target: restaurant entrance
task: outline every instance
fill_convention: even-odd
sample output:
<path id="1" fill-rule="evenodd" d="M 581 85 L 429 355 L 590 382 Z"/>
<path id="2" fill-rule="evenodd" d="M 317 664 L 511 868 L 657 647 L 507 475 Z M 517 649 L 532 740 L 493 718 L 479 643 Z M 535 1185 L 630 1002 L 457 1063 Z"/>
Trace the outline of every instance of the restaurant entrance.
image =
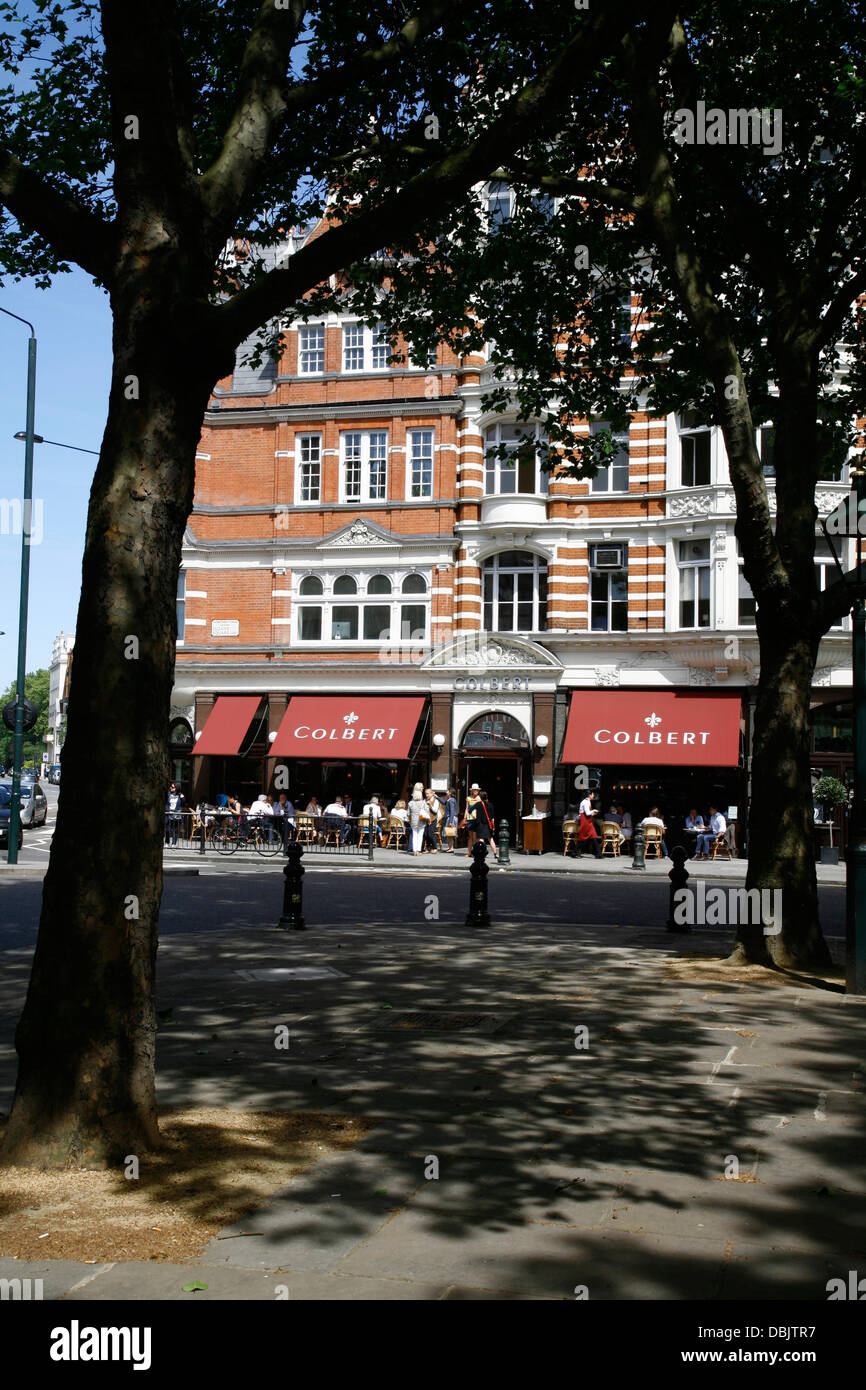
<path id="1" fill-rule="evenodd" d="M 492 711 L 476 719 L 465 732 L 458 753 L 457 775 L 460 813 L 462 817 L 470 787 L 475 783 L 488 795 L 493 812 L 494 825 L 497 835 L 501 819 L 508 821 L 512 846 L 522 843 L 522 817 L 531 811 L 532 772 L 529 736 L 518 720 L 500 711 Z"/>

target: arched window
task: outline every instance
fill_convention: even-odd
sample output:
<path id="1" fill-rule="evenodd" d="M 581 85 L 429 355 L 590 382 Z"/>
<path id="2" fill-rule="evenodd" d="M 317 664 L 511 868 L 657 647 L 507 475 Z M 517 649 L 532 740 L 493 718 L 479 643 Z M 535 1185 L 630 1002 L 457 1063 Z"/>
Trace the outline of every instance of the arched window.
<path id="1" fill-rule="evenodd" d="M 547 565 L 544 559 L 530 552 L 520 551 L 505 551 L 499 553 L 484 563 L 482 571 L 484 612 L 484 629 L 490 632 L 540 632 L 546 629 L 547 605 Z"/>
<path id="2" fill-rule="evenodd" d="M 500 711 L 492 711 L 475 720 L 467 729 L 463 735 L 462 746 L 467 749 L 515 750 L 520 749 L 528 749 L 530 745 L 526 730 L 517 719 Z"/>
<path id="3" fill-rule="evenodd" d="M 485 476 L 485 495 L 492 496 L 523 494 L 546 494 L 548 490 L 548 473 L 541 467 L 548 453 L 544 436 L 540 426 L 528 424 L 499 424 L 488 429 L 485 434 L 486 453 Z M 505 449 L 505 457 L 500 457 L 491 451 Z"/>
<path id="4" fill-rule="evenodd" d="M 430 602 L 428 580 L 421 574 L 409 574 L 398 586 L 388 574 L 377 573 L 369 576 L 360 575 L 360 583 L 352 575 L 342 574 L 334 577 L 307 576 L 299 581 L 297 592 L 298 601 L 293 612 L 294 640 L 298 644 L 350 642 L 375 643 L 425 642 L 429 640 Z"/>

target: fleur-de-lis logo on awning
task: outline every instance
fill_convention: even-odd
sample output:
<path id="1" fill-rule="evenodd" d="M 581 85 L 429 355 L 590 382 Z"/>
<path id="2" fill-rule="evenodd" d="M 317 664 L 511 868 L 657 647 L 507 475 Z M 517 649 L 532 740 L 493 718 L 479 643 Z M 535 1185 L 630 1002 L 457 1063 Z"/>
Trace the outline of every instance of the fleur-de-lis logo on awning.
<path id="1" fill-rule="evenodd" d="M 646 717 L 644 721 L 649 727 L 654 728 L 663 721 L 654 711 L 650 716 Z"/>
<path id="2" fill-rule="evenodd" d="M 359 716 L 353 711 L 343 717 L 344 720 L 350 727 L 353 723 L 358 721 Z"/>

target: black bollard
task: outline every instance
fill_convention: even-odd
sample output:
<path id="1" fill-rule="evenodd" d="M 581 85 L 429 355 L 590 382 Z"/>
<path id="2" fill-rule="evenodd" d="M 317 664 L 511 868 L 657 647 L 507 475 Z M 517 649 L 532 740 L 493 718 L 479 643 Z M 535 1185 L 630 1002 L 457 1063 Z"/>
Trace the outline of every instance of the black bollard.
<path id="1" fill-rule="evenodd" d="M 304 847 L 296 841 L 292 841 L 285 850 L 289 861 L 284 868 L 285 882 L 284 891 L 283 912 L 278 924 L 278 928 L 288 930 L 306 930 L 305 921 L 302 912 L 303 877 L 305 872 L 301 862 Z"/>
<path id="2" fill-rule="evenodd" d="M 487 854 L 487 845 L 482 841 L 476 841 L 471 853 L 473 861 L 470 867 L 470 887 L 469 910 L 466 919 L 466 926 L 485 927 L 490 926 L 490 917 L 487 909 L 488 899 L 488 879 L 489 869 L 485 861 Z"/>
<path id="3" fill-rule="evenodd" d="M 499 854 L 499 865 L 510 864 L 510 834 L 508 820 L 502 819 L 499 826 L 498 842 Z"/>
<path id="4" fill-rule="evenodd" d="M 631 868 L 639 870 L 645 870 L 645 834 L 644 827 L 639 823 L 634 827 L 633 834 L 633 862 Z"/>
<path id="5" fill-rule="evenodd" d="M 669 899 L 669 914 L 666 926 L 668 931 L 679 933 L 690 933 L 691 927 L 686 923 L 678 923 L 675 919 L 676 895 L 679 890 L 684 889 L 690 877 L 689 873 L 685 867 L 687 851 L 681 844 L 672 848 L 670 856 L 674 864 L 668 875 L 671 883 Z"/>

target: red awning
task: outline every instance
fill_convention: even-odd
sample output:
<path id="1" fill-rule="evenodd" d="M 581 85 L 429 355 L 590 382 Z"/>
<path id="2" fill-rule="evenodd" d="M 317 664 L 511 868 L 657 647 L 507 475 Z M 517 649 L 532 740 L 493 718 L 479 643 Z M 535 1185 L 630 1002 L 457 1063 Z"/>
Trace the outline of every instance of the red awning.
<path id="1" fill-rule="evenodd" d="M 193 751 L 195 755 L 204 754 L 234 756 L 238 753 L 260 702 L 260 696 L 222 696 L 217 698 L 215 705 L 206 722 L 200 738 L 195 742 Z"/>
<path id="2" fill-rule="evenodd" d="M 271 756 L 287 756 L 313 758 L 334 758 L 354 760 L 373 759 L 395 760 L 407 757 L 424 703 L 424 697 L 354 697 L 350 696 L 296 697 L 291 699 L 271 751 Z"/>
<path id="3" fill-rule="evenodd" d="M 672 692 L 644 691 L 574 691 L 560 762 L 588 765 L 738 766 L 741 705 L 738 695 L 683 695 Z"/>

